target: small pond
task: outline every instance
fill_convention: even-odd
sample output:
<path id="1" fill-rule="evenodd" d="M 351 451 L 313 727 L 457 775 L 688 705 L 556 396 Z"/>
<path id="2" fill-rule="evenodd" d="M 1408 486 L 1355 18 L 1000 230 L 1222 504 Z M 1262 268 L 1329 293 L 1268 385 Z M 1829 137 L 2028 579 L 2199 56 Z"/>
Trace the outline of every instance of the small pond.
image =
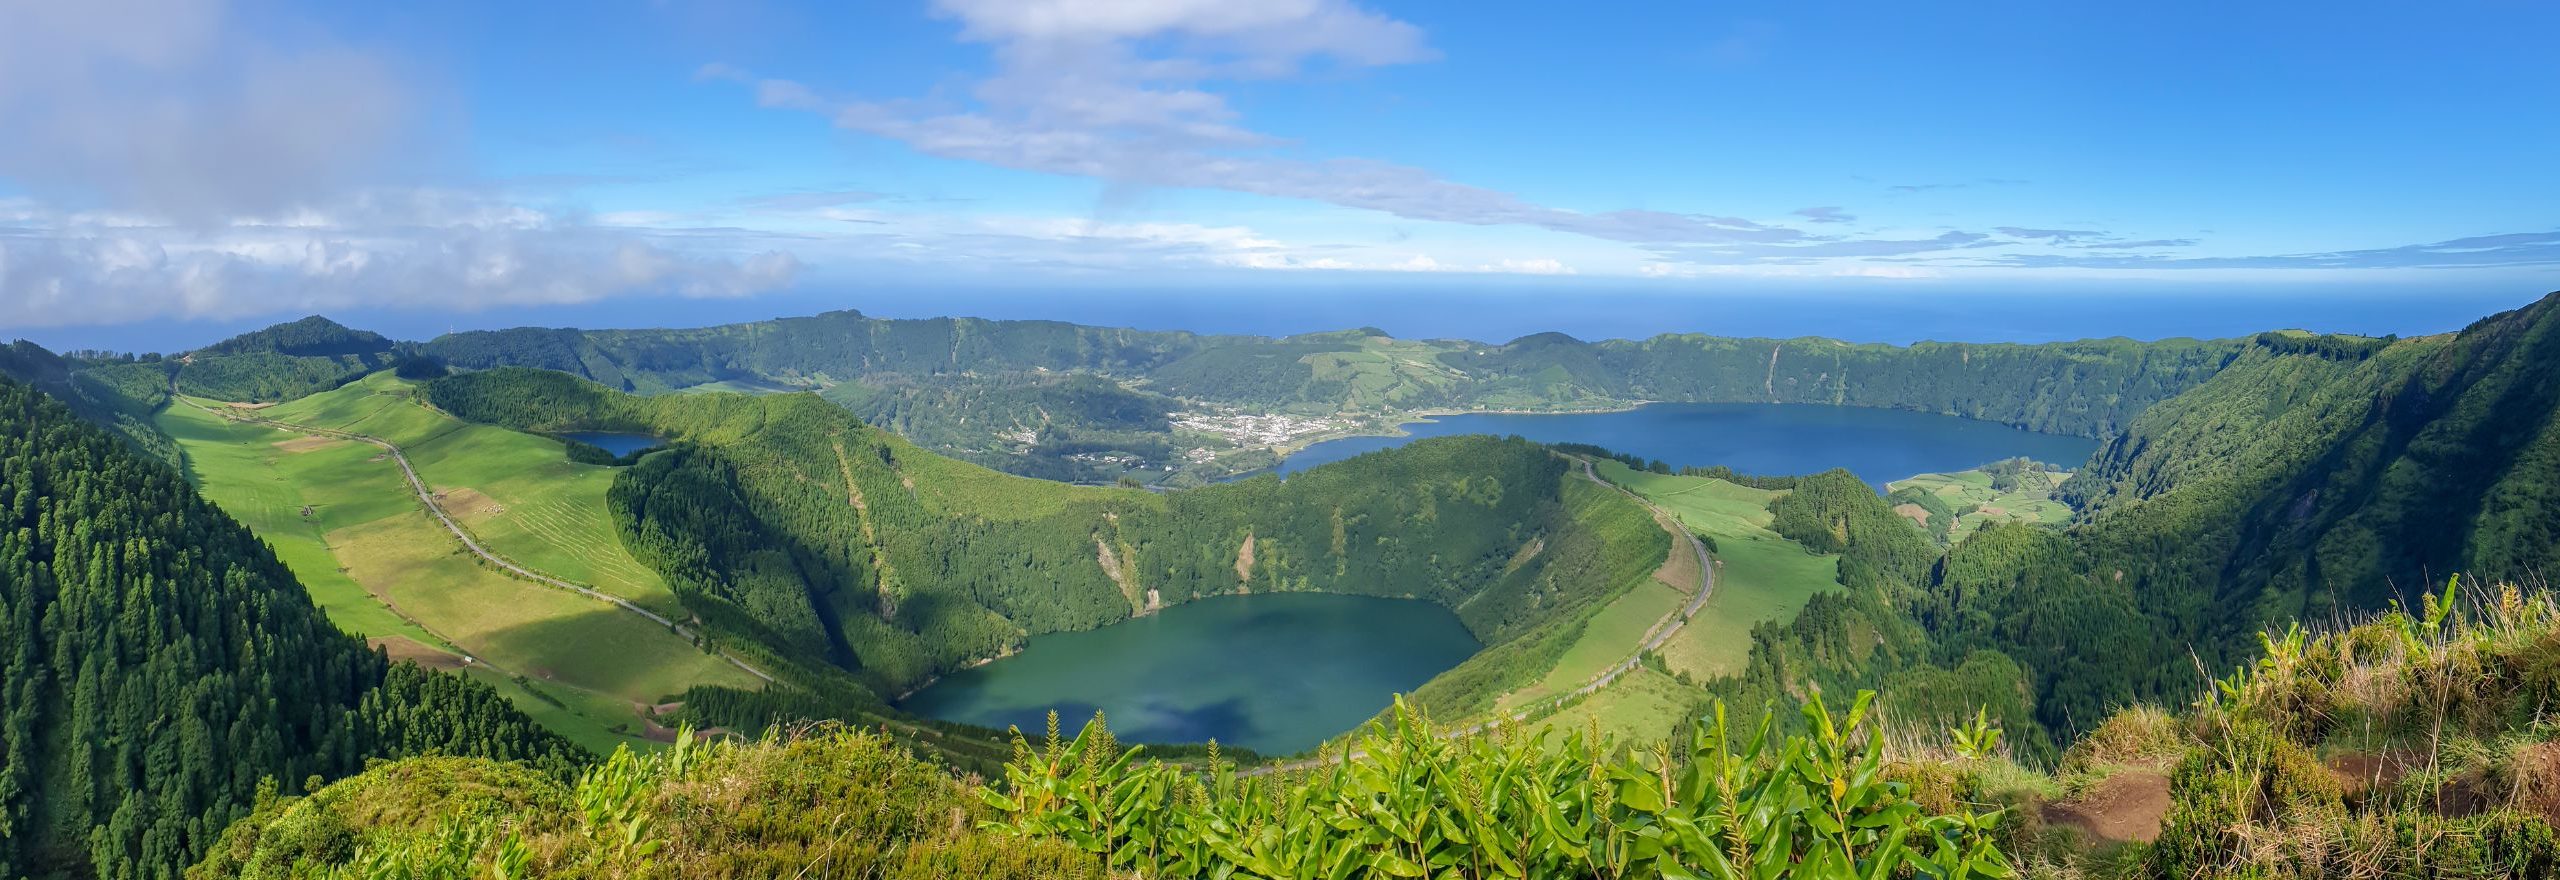
<path id="1" fill-rule="evenodd" d="M 616 457 L 668 445 L 666 440 L 646 434 L 616 432 L 579 431 L 561 433 L 557 436 L 599 447 Z"/>

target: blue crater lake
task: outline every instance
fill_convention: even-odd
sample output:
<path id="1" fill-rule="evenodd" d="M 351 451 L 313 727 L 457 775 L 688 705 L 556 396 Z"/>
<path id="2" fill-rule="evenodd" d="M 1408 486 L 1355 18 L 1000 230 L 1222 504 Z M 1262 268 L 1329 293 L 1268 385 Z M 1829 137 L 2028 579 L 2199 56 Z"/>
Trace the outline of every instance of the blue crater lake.
<path id="1" fill-rule="evenodd" d="M 666 440 L 645 434 L 614 432 L 579 431 L 560 433 L 560 437 L 596 446 L 617 457 L 667 445 Z"/>
<path id="2" fill-rule="evenodd" d="M 1271 754 L 1298 753 L 1357 726 L 1389 706 L 1393 694 L 1409 691 L 1474 654 L 1481 646 L 1450 611 L 1426 601 L 1312 593 L 1284 593 L 1205 598 L 1096 630 L 1034 636 L 1016 655 L 948 675 L 902 702 L 901 708 L 924 716 L 997 728 L 1016 726 L 1036 737 L 1054 708 L 1070 735 L 1098 709 L 1106 712 L 1113 732 L 1126 742 L 1191 743 L 1213 739 Z"/>
<path id="3" fill-rule="evenodd" d="M 1406 424 L 1402 437 L 1352 437 L 1317 443 L 1285 459 L 1277 470 L 1284 475 L 1427 437 L 1472 434 L 1519 435 L 1534 441 L 1584 443 L 1679 466 L 1725 466 L 1749 475 L 1801 475 L 1842 467 L 1875 485 L 1922 473 L 1955 471 L 2006 458 L 2023 456 L 2076 469 L 2097 450 L 2098 440 L 2026 431 L 1988 421 L 1900 410 L 1801 404 L 1669 403 L 1612 412 L 1557 414 L 1465 414 Z"/>

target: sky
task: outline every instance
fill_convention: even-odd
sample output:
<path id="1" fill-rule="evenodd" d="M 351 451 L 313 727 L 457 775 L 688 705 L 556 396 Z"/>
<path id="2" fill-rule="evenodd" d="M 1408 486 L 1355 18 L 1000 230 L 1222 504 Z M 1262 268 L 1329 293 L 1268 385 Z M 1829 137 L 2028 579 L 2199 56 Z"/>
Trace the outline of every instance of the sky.
<path id="1" fill-rule="evenodd" d="M 2437 332 L 2560 287 L 2560 68 L 2547 60 L 2560 6 L 2536 2 L 2206 4 L 1641 2 L 1560 4 L 1306 0 L 939 0 L 349 4 L 191 0 L 0 3 L 0 336 L 116 348 L 318 312 L 361 317 L 398 336 L 482 326 L 701 324 L 850 307 L 893 316 L 967 313 L 1262 333 L 1373 323 L 1410 336 L 1701 331 L 1880 338 L 2217 335 L 2277 324 L 2359 332 Z"/>

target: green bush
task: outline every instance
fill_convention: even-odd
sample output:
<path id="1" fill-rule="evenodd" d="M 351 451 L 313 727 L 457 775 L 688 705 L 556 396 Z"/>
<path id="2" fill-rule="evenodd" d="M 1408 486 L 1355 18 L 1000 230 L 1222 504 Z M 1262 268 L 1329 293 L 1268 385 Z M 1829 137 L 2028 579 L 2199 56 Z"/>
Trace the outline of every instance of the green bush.
<path id="1" fill-rule="evenodd" d="M 1151 877 L 1512 877 L 1531 878 L 1716 877 L 1875 878 L 1916 874 L 1940 878 L 2009 877 L 2014 871 L 1993 839 L 1997 816 L 1959 805 L 1941 814 L 1923 809 L 1906 783 L 1888 776 L 1881 737 L 1868 717 L 1873 693 L 1862 693 L 1845 715 L 1834 716 L 1816 695 L 1803 709 L 1808 735 L 1780 738 L 1767 715 L 1748 738 L 1735 738 L 1719 705 L 1712 724 L 1694 731 L 1685 753 L 1623 749 L 1602 737 L 1522 735 L 1507 725 L 1480 736 L 1448 737 L 1400 702 L 1390 718 L 1373 725 L 1338 762 L 1291 777 L 1238 778 L 1214 766 L 1206 779 L 1119 748 L 1100 716 L 1071 741 L 1061 741 L 1053 718 L 1048 740 L 1038 748 L 1020 739 L 1003 788 L 983 793 L 1001 815 L 987 826 L 1029 838 L 1064 840 L 1120 869 Z"/>

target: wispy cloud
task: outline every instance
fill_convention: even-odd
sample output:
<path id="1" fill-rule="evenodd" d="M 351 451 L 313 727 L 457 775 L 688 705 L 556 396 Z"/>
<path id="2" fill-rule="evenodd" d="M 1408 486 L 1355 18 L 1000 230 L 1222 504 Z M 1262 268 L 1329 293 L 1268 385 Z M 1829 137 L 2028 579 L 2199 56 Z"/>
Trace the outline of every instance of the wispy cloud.
<path id="1" fill-rule="evenodd" d="M 1327 203 L 1412 219 L 1478 226 L 1517 225 L 1633 244 L 1805 246 L 1810 253 L 1855 245 L 1792 226 L 1721 214 L 1643 210 L 1584 211 L 1539 204 L 1502 191 L 1451 181 L 1422 168 L 1355 157 L 1301 158 L 1272 155 L 1288 139 L 1247 128 L 1236 109 L 1211 87 L 1221 82 L 1289 76 L 1319 61 L 1350 68 L 1412 63 L 1436 57 L 1418 28 L 1341 0 L 1305 0 L 1252 4 L 1169 2 L 1090 7 L 1061 0 L 941 0 L 936 11 L 959 22 L 961 39 L 990 45 L 995 70 L 969 87 L 966 100 L 839 97 L 800 81 L 760 77 L 725 63 L 704 66 L 700 78 L 746 83 L 762 106 L 815 113 L 844 129 L 898 141 L 926 154 L 1014 169 L 1097 179 L 1121 186 L 1215 189 Z M 1808 222 L 1846 222 L 1851 216 L 1837 208 L 1802 217 Z"/>
<path id="2" fill-rule="evenodd" d="M 365 305 L 464 309 L 509 304 L 583 302 L 625 293 L 731 296 L 787 285 L 801 268 L 797 258 L 753 240 L 629 226 L 674 218 L 639 210 L 602 218 L 517 204 L 498 194 L 545 184 L 524 179 L 475 181 L 440 149 L 432 104 L 383 52 L 338 42 L 310 22 L 243 21 L 238 10 L 218 0 L 96 0 L 84 3 L 0 3 L 0 187 L 27 194 L 0 205 L 0 324 L 24 326 L 122 322 L 164 316 L 220 316 Z"/>
<path id="3" fill-rule="evenodd" d="M 741 206 L 756 209 L 786 211 L 796 211 L 838 207 L 849 205 L 873 203 L 888 198 L 887 194 L 860 190 L 839 190 L 835 191 L 800 191 L 744 197 L 738 200 Z"/>
<path id="4" fill-rule="evenodd" d="M 417 125 L 420 99 L 378 56 L 322 39 L 288 43 L 237 23 L 220 0 L 101 0 L 96 2 L 0 4 L 0 131 L 0 175 L 43 197 L 148 210 L 193 219 L 276 209 L 423 160 L 409 145 L 430 142 L 432 133 Z"/>
<path id="5" fill-rule="evenodd" d="M 1984 264 L 2034 268 L 2187 269 L 2409 269 L 2522 267 L 2560 265 L 2560 231 L 2484 235 L 2393 247 L 2251 256 L 2175 256 L 2155 254 L 2039 254 L 2009 255 L 1987 260 Z M 2157 244 L 2158 247 L 2185 246 L 2179 240 Z M 2150 244 L 2135 242 L 2123 244 L 2123 248 Z"/>
<path id="6" fill-rule="evenodd" d="M 2157 239 L 2089 242 L 2077 246 L 2089 249 L 2148 249 L 2190 247 L 2197 245 L 2200 240 L 2191 238 Z"/>
<path id="7" fill-rule="evenodd" d="M 1983 187 L 2024 186 L 2028 181 L 2009 178 L 1984 178 L 1971 181 L 1889 185 L 1886 190 L 1896 193 L 1915 193 Z"/>
<path id="8" fill-rule="evenodd" d="M 1856 221 L 1856 216 L 1837 206 L 1805 207 L 1792 212 L 1796 216 L 1804 218 L 1809 222 L 1818 223 L 1847 223 Z"/>
<path id="9" fill-rule="evenodd" d="M 2068 244 L 2086 240 L 2103 238 L 2109 235 L 2103 231 L 2002 226 L 1993 228 L 1996 233 L 2021 239 L 2040 240 L 2053 244 Z"/>
<path id="10" fill-rule="evenodd" d="M 1842 239 L 1781 246 L 1751 244 L 1658 246 L 1650 248 L 1659 260 L 1696 263 L 1799 263 L 1830 259 L 1894 257 L 2001 246 L 2008 243 L 1980 233 L 1956 231 L 1925 239 Z"/>
<path id="11" fill-rule="evenodd" d="M 149 316 L 214 317 L 383 305 L 467 310 L 506 305 L 584 303 L 634 291 L 700 297 L 742 296 L 789 286 L 803 267 L 787 251 L 767 249 L 730 256 L 728 247 L 704 247 L 704 239 L 729 239 L 734 233 L 623 228 L 484 200 L 469 194 L 371 193 L 336 210 L 299 209 L 276 217 L 177 227 L 130 216 L 65 214 L 23 202 L 0 206 L 0 215 L 17 221 L 0 233 L 0 325 L 43 326 L 121 322 Z"/>

